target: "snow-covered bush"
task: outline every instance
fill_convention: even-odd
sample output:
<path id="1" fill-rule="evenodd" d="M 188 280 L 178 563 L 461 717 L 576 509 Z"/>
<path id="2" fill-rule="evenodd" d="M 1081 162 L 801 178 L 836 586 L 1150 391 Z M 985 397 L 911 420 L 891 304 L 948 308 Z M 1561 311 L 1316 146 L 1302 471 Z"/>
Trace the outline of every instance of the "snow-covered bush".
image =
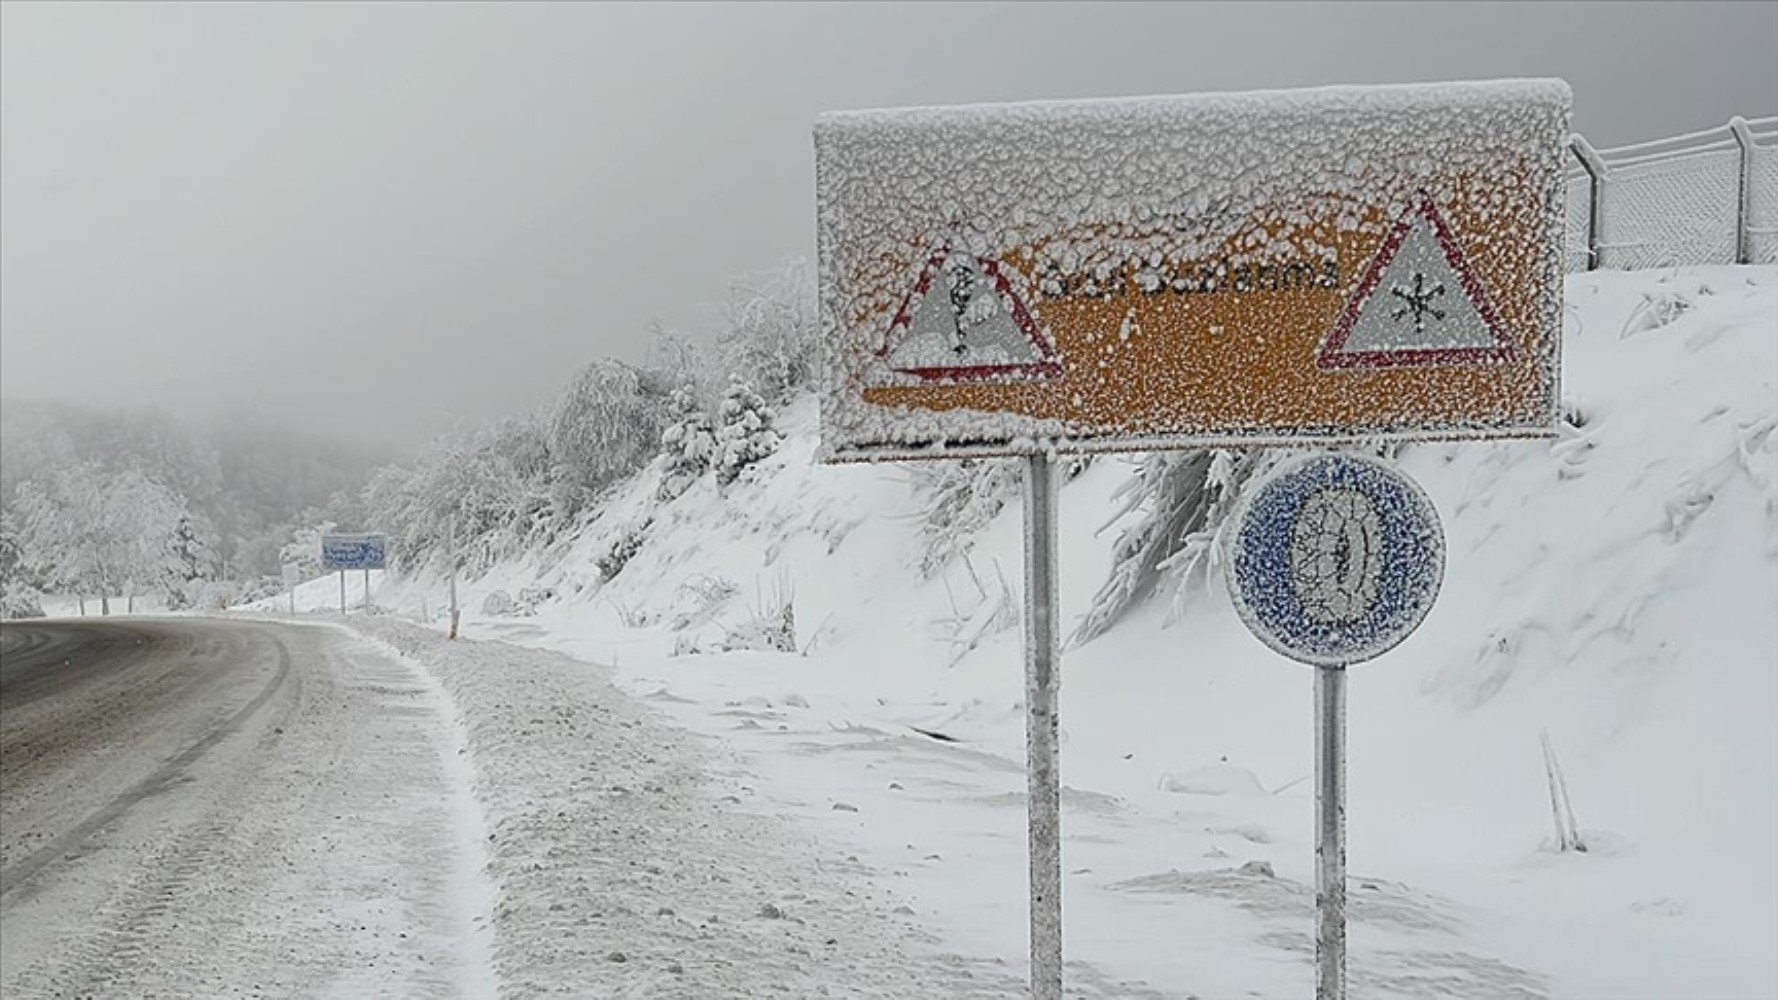
<path id="1" fill-rule="evenodd" d="M 798 651 L 794 607 L 794 589 L 785 581 L 780 581 L 766 594 L 756 601 L 747 620 L 737 627 L 725 630 L 726 634 L 719 647 L 725 651 L 758 651 L 794 653 Z"/>
<path id="2" fill-rule="evenodd" d="M 491 616 L 510 616 L 518 613 L 519 607 L 508 592 L 501 590 L 494 590 L 486 595 L 481 606 L 481 614 Z"/>
<path id="3" fill-rule="evenodd" d="M 522 587 L 516 600 L 519 614 L 532 615 L 543 605 L 554 599 L 555 593 L 553 588 L 542 586 Z"/>
<path id="4" fill-rule="evenodd" d="M 588 365 L 559 400 L 549 421 L 548 443 L 557 478 L 578 489 L 582 498 L 643 465 L 659 449 L 663 408 L 667 393 L 654 377 L 616 360 L 602 359 Z"/>
<path id="5" fill-rule="evenodd" d="M 815 289 L 815 272 L 806 259 L 792 258 L 776 269 L 744 275 L 731 282 L 725 312 L 726 328 L 718 341 L 720 360 L 727 373 L 741 376 L 769 400 L 782 401 L 799 387 L 811 381 L 819 365 L 819 331 Z"/>
<path id="6" fill-rule="evenodd" d="M 919 525 L 922 542 L 919 565 L 922 575 L 929 579 L 971 548 L 975 534 L 987 525 L 1021 489 L 1022 473 L 1019 461 L 1006 459 L 965 459 L 957 461 L 910 463 L 909 472 L 921 504 Z"/>
<path id="7" fill-rule="evenodd" d="M 716 432 L 716 478 L 719 486 L 726 486 L 732 483 L 749 467 L 776 452 L 782 440 L 773 425 L 775 414 L 754 389 L 738 376 L 732 376 L 719 410 L 719 422 Z"/>
<path id="8" fill-rule="evenodd" d="M 668 424 L 662 435 L 662 448 L 666 459 L 656 497 L 664 502 L 677 498 L 711 467 L 716 457 L 716 437 L 707 414 L 690 387 L 682 387 L 674 391 L 668 405 Z"/>
<path id="9" fill-rule="evenodd" d="M 647 531 L 652 522 L 645 521 L 638 525 L 627 527 L 620 531 L 607 548 L 604 554 L 596 557 L 595 562 L 603 580 L 608 581 L 617 576 L 628 562 L 641 548 L 645 542 Z"/>
<path id="10" fill-rule="evenodd" d="M 724 577 L 699 575 L 685 581 L 678 589 L 669 626 L 677 632 L 709 622 L 721 608 L 738 593 L 738 586 Z"/>
<path id="11" fill-rule="evenodd" d="M 1073 643 L 1087 642 L 1109 630 L 1121 617 L 1164 584 L 1171 589 L 1167 623 L 1177 620 L 1200 585 L 1214 579 L 1224 530 L 1242 494 L 1289 453 L 1274 449 L 1217 450 L 1152 453 L 1139 458 L 1136 471 L 1112 496 L 1122 504 L 1107 526 L 1134 515 L 1113 546 L 1113 567 L 1072 636 Z M 1402 446 L 1398 442 L 1353 448 L 1361 453 L 1392 459 Z"/>
<path id="12" fill-rule="evenodd" d="M 1173 614 L 1177 614 L 1189 592 L 1189 585 L 1214 563 L 1216 539 L 1243 488 L 1274 461 L 1277 453 L 1260 450 L 1230 451 L 1219 450 L 1154 453 L 1140 458 L 1136 471 L 1112 496 L 1123 504 L 1108 525 L 1132 515 L 1136 519 L 1122 530 L 1112 549 L 1113 568 L 1075 631 L 1073 642 L 1086 642 L 1102 634 L 1166 580 L 1173 584 Z"/>

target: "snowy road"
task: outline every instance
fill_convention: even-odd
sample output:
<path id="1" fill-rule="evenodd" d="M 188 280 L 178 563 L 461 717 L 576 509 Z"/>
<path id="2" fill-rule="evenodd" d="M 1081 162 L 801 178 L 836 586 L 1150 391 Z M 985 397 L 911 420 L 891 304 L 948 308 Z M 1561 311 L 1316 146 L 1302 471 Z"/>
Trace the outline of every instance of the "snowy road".
<path id="1" fill-rule="evenodd" d="M 10 997 L 254 995 L 285 996 L 486 996 L 495 991 L 484 919 L 493 895 L 480 874 L 479 816 L 444 697 L 424 671 L 333 629 L 244 622 L 140 620 L 9 624 L 0 633 L 0 995 Z"/>

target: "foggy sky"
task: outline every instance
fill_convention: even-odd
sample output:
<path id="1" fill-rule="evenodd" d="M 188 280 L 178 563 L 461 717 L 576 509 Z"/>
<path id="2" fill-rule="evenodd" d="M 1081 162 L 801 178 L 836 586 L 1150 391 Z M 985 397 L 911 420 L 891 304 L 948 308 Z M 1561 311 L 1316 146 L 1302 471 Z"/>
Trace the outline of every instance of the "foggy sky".
<path id="1" fill-rule="evenodd" d="M 6 5 L 0 9 L 0 394 L 110 404 L 157 404 L 191 417 L 239 407 L 318 430 L 407 446 L 451 426 L 519 412 L 549 401 L 578 367 L 601 354 L 640 360 L 650 318 L 707 331 L 729 276 L 813 250 L 811 121 L 819 111 L 842 108 L 1543 75 L 1564 76 L 1575 88 L 1575 127 L 1602 147 L 1778 112 L 1778 5 L 1332 5 L 733 6 L 236 4 Z"/>

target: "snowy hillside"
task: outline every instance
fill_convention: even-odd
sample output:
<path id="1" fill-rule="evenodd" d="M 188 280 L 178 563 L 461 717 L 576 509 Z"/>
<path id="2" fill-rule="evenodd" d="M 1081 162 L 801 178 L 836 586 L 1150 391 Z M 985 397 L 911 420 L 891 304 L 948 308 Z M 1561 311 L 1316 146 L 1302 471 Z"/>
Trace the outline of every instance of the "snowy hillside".
<path id="1" fill-rule="evenodd" d="M 1354 670 L 1349 694 L 1353 989 L 1363 997 L 1729 997 L 1778 995 L 1778 676 L 1778 268 L 1720 268 L 1576 275 L 1568 280 L 1563 396 L 1574 425 L 1558 441 L 1412 446 L 1398 459 L 1435 500 L 1449 536 L 1445 590 L 1421 630 L 1392 653 Z M 954 950 L 1023 965 L 1025 924 L 1018 501 L 988 519 L 967 553 L 925 576 L 917 473 L 904 466 L 817 467 L 814 403 L 803 397 L 778 416 L 784 447 L 721 491 L 708 474 L 672 502 L 657 501 L 658 460 L 578 534 L 464 584 L 465 635 L 550 647 L 615 667 L 619 683 L 740 755 L 734 794 L 765 812 L 789 813 L 858 857 Z M 1065 657 L 1063 696 L 1067 957 L 1139 995 L 1305 996 L 1312 965 L 1311 673 L 1267 651 L 1238 624 L 1218 578 L 1168 623 L 1168 600 L 1157 599 Z M 1102 531 L 1130 462 L 1102 457 L 1062 488 L 1062 612 L 1075 621 L 1105 578 L 1116 527 Z M 1556 854 L 1539 736 L 1546 731 L 1565 771 L 1587 852 Z M 437 619 L 445 595 L 438 576 L 374 581 L 376 603 Z M 487 594 L 547 587 L 534 616 L 480 615 Z M 299 605 L 327 611 L 340 597 L 333 577 L 303 585 Z"/>

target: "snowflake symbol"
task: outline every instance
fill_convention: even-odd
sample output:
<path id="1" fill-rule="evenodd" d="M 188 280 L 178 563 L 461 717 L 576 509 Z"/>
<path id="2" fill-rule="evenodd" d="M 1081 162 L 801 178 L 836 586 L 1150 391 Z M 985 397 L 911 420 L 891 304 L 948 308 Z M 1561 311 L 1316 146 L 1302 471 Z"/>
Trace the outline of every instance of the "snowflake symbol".
<path id="1" fill-rule="evenodd" d="M 1446 288 L 1442 283 L 1436 284 L 1430 289 L 1426 288 L 1426 276 L 1422 271 L 1413 274 L 1413 285 L 1411 289 L 1404 285 L 1398 285 L 1391 289 L 1391 294 L 1403 300 L 1405 304 L 1395 309 L 1391 315 L 1392 319 L 1401 320 L 1411 315 L 1416 333 L 1423 333 L 1427 314 L 1440 321 L 1446 318 L 1445 312 L 1432 306 L 1431 301 L 1445 294 Z"/>

